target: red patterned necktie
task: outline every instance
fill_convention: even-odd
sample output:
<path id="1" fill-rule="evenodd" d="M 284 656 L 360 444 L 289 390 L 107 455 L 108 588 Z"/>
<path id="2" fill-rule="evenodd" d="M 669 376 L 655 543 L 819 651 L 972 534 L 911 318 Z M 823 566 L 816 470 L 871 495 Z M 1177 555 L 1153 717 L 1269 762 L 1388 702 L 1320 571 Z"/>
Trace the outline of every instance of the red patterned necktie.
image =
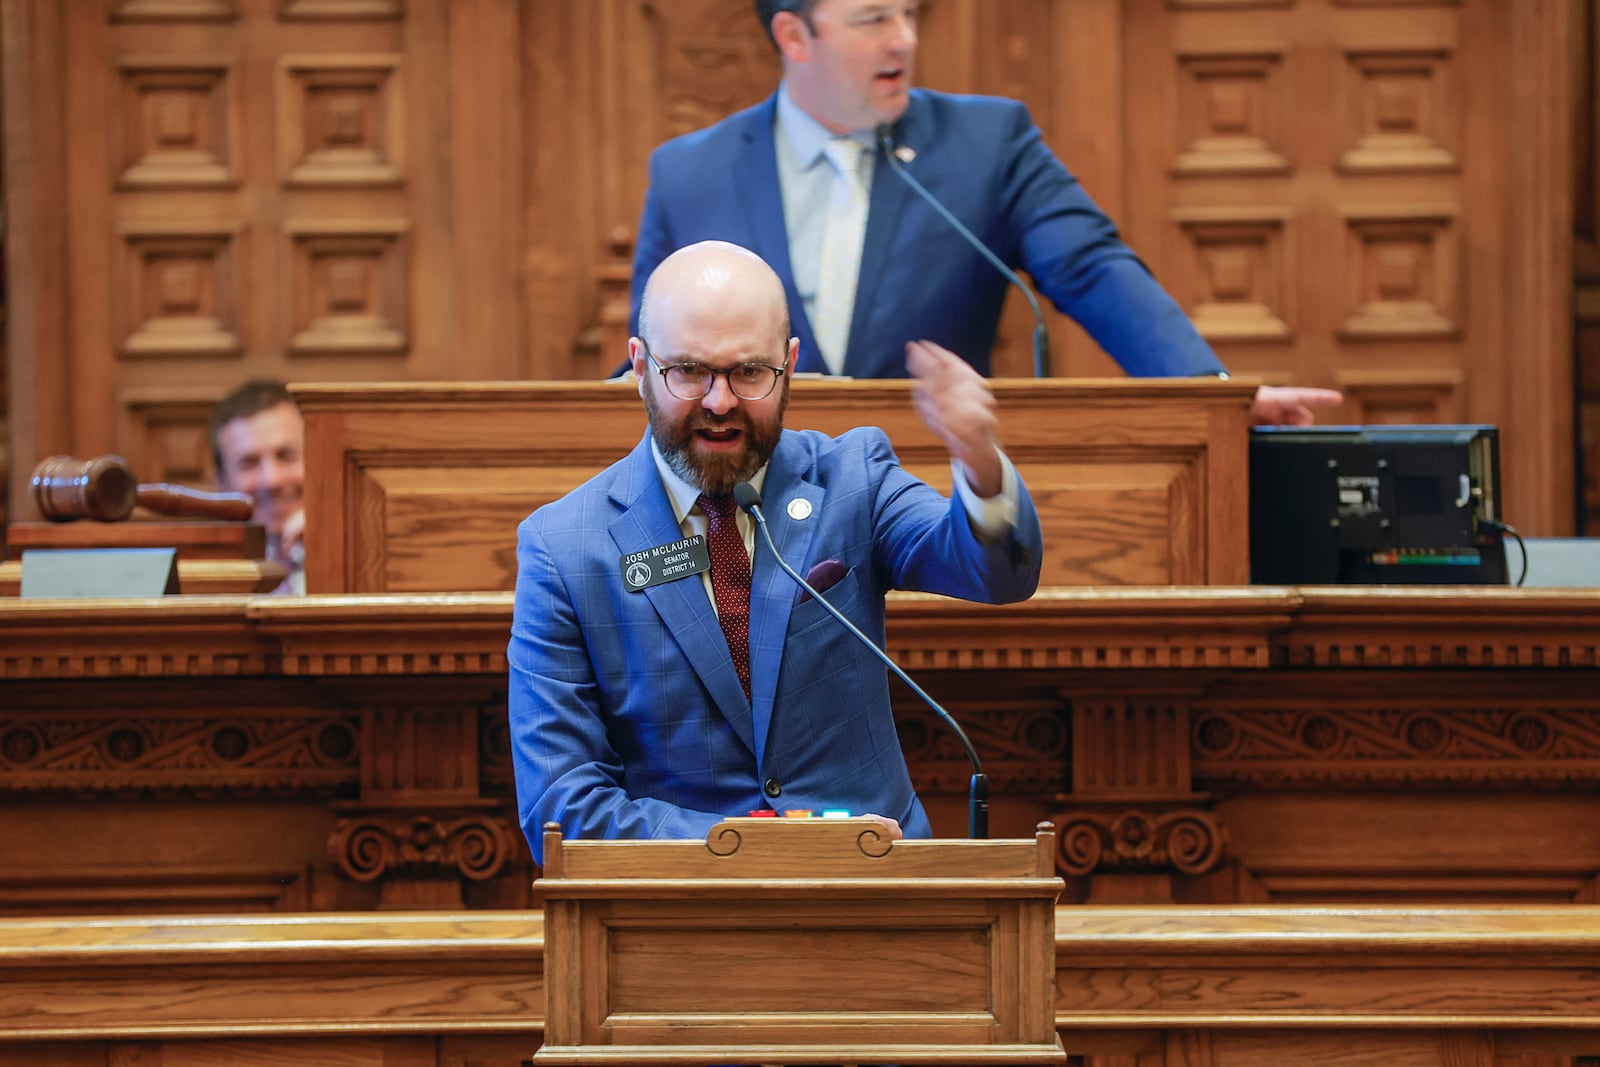
<path id="1" fill-rule="evenodd" d="M 708 516 L 712 587 L 719 620 L 747 699 L 751 696 L 749 638 L 749 620 L 751 581 L 751 564 L 736 518 L 736 504 L 731 494 L 712 496 L 701 494 L 697 501 L 698 507 Z"/>

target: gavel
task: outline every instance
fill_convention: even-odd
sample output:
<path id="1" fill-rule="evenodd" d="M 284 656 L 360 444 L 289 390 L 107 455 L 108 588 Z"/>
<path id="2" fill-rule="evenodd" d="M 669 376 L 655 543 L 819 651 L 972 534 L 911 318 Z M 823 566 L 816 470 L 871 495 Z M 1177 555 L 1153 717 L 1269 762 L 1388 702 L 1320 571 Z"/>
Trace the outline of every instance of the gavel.
<path id="1" fill-rule="evenodd" d="M 29 491 L 41 514 L 52 521 L 63 522 L 89 517 L 106 523 L 127 520 L 137 505 L 162 515 L 236 521 L 250 520 L 255 506 L 250 495 L 233 492 L 206 492 L 166 483 L 139 484 L 123 458 L 111 454 L 84 461 L 68 455 L 56 455 L 39 462 L 33 473 Z"/>

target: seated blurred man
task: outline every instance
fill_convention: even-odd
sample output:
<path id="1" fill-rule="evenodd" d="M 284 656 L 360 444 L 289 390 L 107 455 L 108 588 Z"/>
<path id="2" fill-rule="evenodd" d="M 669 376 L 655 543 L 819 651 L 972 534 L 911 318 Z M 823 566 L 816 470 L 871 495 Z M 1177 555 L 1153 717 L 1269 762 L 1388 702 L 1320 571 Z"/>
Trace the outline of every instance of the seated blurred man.
<path id="1" fill-rule="evenodd" d="M 255 502 L 254 520 L 267 528 L 269 557 L 283 564 L 290 572 L 273 594 L 301 594 L 305 593 L 303 488 L 304 478 L 304 418 L 284 385 L 280 382 L 258 380 L 246 382 L 225 396 L 211 414 L 210 434 L 219 488 L 249 494 Z"/>

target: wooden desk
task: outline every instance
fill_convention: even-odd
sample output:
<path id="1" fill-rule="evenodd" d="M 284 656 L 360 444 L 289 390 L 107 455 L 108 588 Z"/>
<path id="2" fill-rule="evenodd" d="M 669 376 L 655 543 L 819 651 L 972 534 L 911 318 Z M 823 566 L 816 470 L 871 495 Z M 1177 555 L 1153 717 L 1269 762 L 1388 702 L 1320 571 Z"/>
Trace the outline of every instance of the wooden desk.
<path id="1" fill-rule="evenodd" d="M 263 526 L 241 523 L 188 520 L 103 522 L 80 520 L 65 523 L 47 522 L 13 523 L 4 528 L 5 552 L 0 562 L 0 598 L 20 595 L 23 552 L 32 549 L 175 548 L 180 592 L 186 594 L 241 594 L 269 592 L 282 583 L 287 571 L 281 563 L 266 559 L 266 534 Z"/>
<path id="2" fill-rule="evenodd" d="M 306 418 L 307 589 L 311 592 L 402 593 L 509 590 L 514 587 L 516 524 L 538 506 L 559 497 L 628 452 L 645 433 L 645 414 L 633 383 L 603 383 L 295 385 L 292 390 Z M 1249 580 L 1247 427 L 1255 383 L 1239 380 L 1001 380 L 992 382 L 1001 409 L 1003 442 L 1034 495 L 1045 530 L 1044 583 L 1052 585 L 1230 584 Z M 836 434 L 861 424 L 884 427 L 906 468 L 947 492 L 951 476 L 947 454 L 914 414 L 906 381 L 801 380 L 795 381 L 786 424 Z"/>

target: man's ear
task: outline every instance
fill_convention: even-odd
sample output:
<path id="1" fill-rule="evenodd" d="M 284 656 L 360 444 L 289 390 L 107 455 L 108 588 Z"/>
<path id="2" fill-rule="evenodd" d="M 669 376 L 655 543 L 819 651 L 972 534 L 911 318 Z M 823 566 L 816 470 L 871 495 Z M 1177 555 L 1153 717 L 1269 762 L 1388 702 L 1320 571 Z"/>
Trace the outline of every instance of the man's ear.
<path id="1" fill-rule="evenodd" d="M 646 369 L 647 358 L 642 340 L 637 335 L 629 338 L 629 360 L 636 380 L 639 392 L 642 398 L 646 387 Z"/>
<path id="2" fill-rule="evenodd" d="M 772 33 L 782 57 L 790 62 L 804 63 L 809 61 L 812 35 L 810 30 L 803 19 L 793 12 L 781 11 L 774 15 L 771 26 Z"/>
<path id="3" fill-rule="evenodd" d="M 792 377 L 795 372 L 799 347 L 799 338 L 797 336 L 789 338 L 787 359 L 785 364 L 787 376 Z"/>

